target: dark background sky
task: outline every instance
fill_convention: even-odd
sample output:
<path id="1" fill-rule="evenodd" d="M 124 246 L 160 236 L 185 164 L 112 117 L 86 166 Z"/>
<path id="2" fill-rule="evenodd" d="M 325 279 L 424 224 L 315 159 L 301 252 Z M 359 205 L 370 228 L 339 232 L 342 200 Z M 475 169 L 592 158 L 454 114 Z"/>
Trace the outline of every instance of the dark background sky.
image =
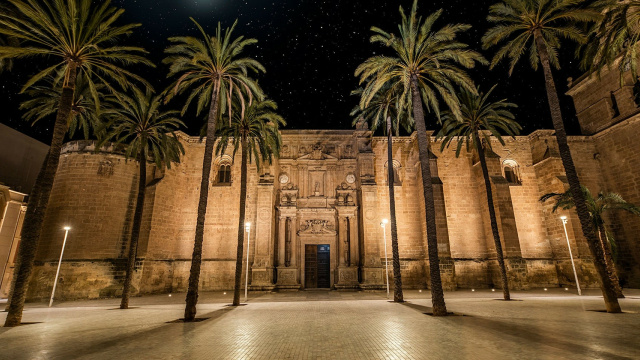
<path id="1" fill-rule="evenodd" d="M 132 36 L 122 42 L 142 46 L 150 52 L 150 57 L 158 66 L 154 69 L 145 69 L 141 71 L 158 90 L 168 85 L 166 66 L 160 64 L 170 36 L 183 35 L 200 36 L 188 17 L 193 16 L 212 35 L 219 20 L 225 26 L 230 26 L 236 18 L 240 20 L 235 34 L 257 38 L 260 43 L 247 49 L 246 55 L 257 58 L 267 69 L 267 73 L 259 77 L 260 83 L 269 97 L 279 103 L 280 111 L 287 121 L 289 129 L 351 129 L 350 111 L 358 101 L 348 93 L 359 85 L 353 74 L 356 67 L 368 57 L 385 51 L 381 46 L 369 44 L 370 27 L 374 25 L 396 33 L 399 20 L 398 5 L 410 7 L 412 0 L 393 1 L 367 0 L 113 0 L 113 4 L 125 8 L 126 12 L 120 23 L 134 22 L 143 24 Z M 496 98 L 507 98 L 520 106 L 515 112 L 526 134 L 541 128 L 552 128 L 541 70 L 534 72 L 528 64 L 528 57 L 524 56 L 512 77 L 508 77 L 506 67 L 502 66 L 491 71 L 484 67 L 470 71 L 476 82 L 485 90 L 498 83 Z M 0 121 L 45 142 L 50 142 L 52 119 L 32 126 L 21 119 L 18 105 L 26 97 L 17 94 L 22 84 L 38 69 L 42 69 L 48 61 L 19 61 L 13 72 L 0 75 Z M 468 23 L 474 27 L 461 39 L 480 51 L 480 40 L 489 25 L 485 18 L 493 1 L 449 0 L 421 0 L 419 13 L 426 15 L 441 8 L 445 11 L 439 23 Z M 566 92 L 567 76 L 579 77 L 580 72 L 573 57 L 573 46 L 569 46 L 561 52 L 562 69 L 554 74 L 560 93 Z M 579 134 L 579 129 L 570 97 L 562 95 L 564 115 L 570 133 Z M 188 133 L 197 134 L 203 119 L 190 112 L 185 117 Z M 492 49 L 482 53 L 489 59 L 493 53 Z M 176 102 L 168 105 L 180 109 L 182 104 Z M 429 128 L 437 128 L 431 116 Z"/>

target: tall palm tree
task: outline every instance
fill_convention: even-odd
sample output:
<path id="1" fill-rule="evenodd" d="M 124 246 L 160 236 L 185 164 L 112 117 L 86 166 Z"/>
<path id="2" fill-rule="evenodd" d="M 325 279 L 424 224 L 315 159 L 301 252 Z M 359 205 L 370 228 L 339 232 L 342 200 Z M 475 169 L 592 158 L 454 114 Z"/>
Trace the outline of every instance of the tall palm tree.
<path id="1" fill-rule="evenodd" d="M 579 43 L 586 41 L 586 35 L 576 25 L 597 21 L 600 15 L 597 11 L 584 7 L 584 1 L 580 0 L 504 0 L 491 6 L 488 20 L 496 25 L 487 31 L 482 40 L 485 49 L 502 44 L 491 62 L 491 69 L 507 57 L 510 61 L 509 75 L 528 49 L 531 67 L 535 70 L 542 65 L 551 115 L 561 158 L 580 219 L 582 229 L 594 258 L 594 264 L 600 277 L 607 311 L 617 313 L 621 311 L 615 292 L 614 287 L 607 274 L 602 248 L 598 244 L 598 240 L 590 224 L 589 214 L 569 147 L 556 88 L 551 67 L 559 68 L 558 51 L 562 40 L 569 40 Z"/>
<path id="2" fill-rule="evenodd" d="M 177 95 L 190 92 L 182 111 L 183 115 L 193 101 L 197 99 L 197 112 L 198 116 L 208 105 L 208 116 L 206 124 L 206 136 L 195 237 L 184 319 L 188 322 L 195 320 L 202 255 L 202 248 L 204 236 L 204 226 L 208 200 L 209 184 L 217 126 L 222 114 L 227 112 L 230 123 L 235 112 L 231 103 L 238 101 L 242 110 L 256 98 L 261 101 L 265 96 L 256 81 L 249 77 L 249 71 L 256 73 L 265 72 L 264 67 L 256 60 L 240 56 L 245 47 L 257 43 L 256 39 L 247 39 L 242 36 L 235 38 L 231 37 L 238 21 L 223 31 L 219 22 L 215 36 L 208 35 L 198 23 L 192 19 L 202 35 L 202 39 L 191 37 L 173 37 L 169 39 L 173 44 L 165 52 L 170 55 L 162 62 L 170 65 L 169 77 L 178 77 L 167 90 L 168 100 Z"/>
<path id="3" fill-rule="evenodd" d="M 13 66 L 13 61 L 10 57 L 5 59 L 0 59 L 0 74 L 5 71 L 9 71 L 12 70 Z M 14 38 L 8 37 L 0 36 L 0 48 L 8 46 L 17 46 L 19 45 L 15 42 Z M 4 9 L 0 8 L 0 12 Z"/>
<path id="4" fill-rule="evenodd" d="M 458 24 L 448 24 L 439 29 L 433 26 L 442 14 L 442 10 L 436 12 L 424 19 L 417 14 L 418 1 L 414 0 L 410 15 L 406 16 L 404 10 L 400 7 L 401 22 L 399 26 L 399 35 L 388 33 L 376 27 L 371 28 L 375 35 L 371 37 L 371 43 L 379 43 L 390 49 L 393 56 L 375 56 L 368 59 L 357 68 L 355 75 L 360 77 L 361 84 L 370 79 L 363 91 L 360 107 L 365 109 L 377 92 L 387 83 L 396 84 L 402 88 L 399 105 L 411 104 L 413 108 L 413 117 L 417 134 L 426 212 L 427 237 L 433 311 L 435 316 L 443 316 L 447 314 L 440 274 L 437 241 L 434 198 L 429 157 L 430 140 L 427 135 L 423 105 L 440 119 L 440 99 L 458 117 L 460 116 L 459 103 L 454 90 L 454 84 L 475 92 L 473 82 L 464 69 L 474 67 L 477 62 L 486 62 L 480 54 L 469 49 L 467 45 L 457 40 L 459 34 L 469 29 L 470 25 Z"/>
<path id="5" fill-rule="evenodd" d="M 7 0 L 13 12 L 0 12 L 0 35 L 10 36 L 21 42 L 22 47 L 8 46 L 0 47 L 0 60 L 41 58 L 49 60 L 53 64 L 32 77 L 23 87 L 23 91 L 50 75 L 63 72 L 62 87 L 50 149 L 29 198 L 29 205 L 25 216 L 21 242 L 18 251 L 19 255 L 13 292 L 5 326 L 15 326 L 20 324 L 28 282 L 33 266 L 37 246 L 49 198 L 59 161 L 62 144 L 69 125 L 68 121 L 73 102 L 77 77 L 81 72 L 85 74 L 95 101 L 99 102 L 95 85 L 100 82 L 112 92 L 116 92 L 115 85 L 127 88 L 132 79 L 145 83 L 143 79 L 121 67 L 121 65 L 152 64 L 142 56 L 146 53 L 141 48 L 117 45 L 117 41 L 132 32 L 138 25 L 134 24 L 120 26 L 115 23 L 125 10 L 110 6 L 110 0 L 98 3 L 87 0 L 52 0 L 45 2 L 34 0 Z"/>
<path id="6" fill-rule="evenodd" d="M 616 246 L 615 240 L 611 233 L 607 230 L 603 215 L 612 210 L 622 210 L 630 213 L 634 215 L 640 216 L 640 207 L 625 201 L 619 194 L 613 193 L 605 193 L 601 192 L 595 198 L 587 187 L 582 186 L 582 190 L 590 216 L 593 231 L 599 234 L 599 239 L 604 253 L 608 274 L 615 287 L 616 294 L 618 298 L 624 298 L 615 266 L 614 257 Z M 567 191 L 563 193 L 552 193 L 546 194 L 540 198 L 541 203 L 551 199 L 555 199 L 555 204 L 552 210 L 555 213 L 559 207 L 565 210 L 575 208 L 575 203 L 571 191 Z"/>
<path id="7" fill-rule="evenodd" d="M 585 70 L 598 73 L 605 67 L 609 68 L 613 66 L 616 60 L 620 59 L 619 65 L 620 71 L 620 80 L 624 83 L 624 74 L 627 70 L 631 71 L 633 79 L 638 78 L 638 59 L 637 44 L 640 40 L 640 1 L 636 0 L 619 1 L 615 0 L 600 0 L 591 5 L 593 9 L 601 12 L 603 16 L 591 29 L 589 36 L 589 41 L 579 48 L 578 55 L 581 59 L 581 67 Z"/>
<path id="8" fill-rule="evenodd" d="M 100 102 L 96 103 L 91 92 L 92 90 L 85 74 L 79 74 L 76 81 L 76 86 L 68 120 L 68 137 L 73 139 L 76 131 L 81 131 L 85 139 L 88 139 L 92 133 L 102 128 L 100 117 L 101 109 L 105 105 L 104 101 L 105 91 L 103 84 L 95 84 L 94 88 L 97 90 L 97 95 Z M 30 121 L 34 124 L 57 113 L 62 89 L 62 77 L 47 76 L 44 80 L 44 85 L 35 85 L 24 92 L 31 98 L 21 103 L 20 109 L 26 111 L 23 115 L 24 119 Z"/>
<path id="9" fill-rule="evenodd" d="M 383 88 L 375 94 L 367 107 L 361 109 L 359 105 L 352 111 L 351 115 L 356 117 L 353 122 L 354 127 L 359 121 L 364 120 L 370 123 L 370 127 L 373 135 L 379 127 L 384 127 L 387 137 L 387 164 L 391 231 L 391 235 L 394 284 L 394 302 L 404 302 L 402 287 L 398 238 L 396 214 L 393 160 L 393 132 L 399 133 L 399 128 L 401 124 L 408 128 L 412 126 L 410 116 L 410 112 L 407 106 L 403 108 L 399 107 L 400 96 L 402 95 L 402 89 L 397 86 L 393 87 L 386 83 Z M 364 89 L 359 89 L 352 92 L 352 95 L 356 95 L 362 97 Z"/>
<path id="10" fill-rule="evenodd" d="M 126 159 L 134 158 L 138 161 L 139 167 L 138 191 L 129 247 L 129 251 L 120 309 L 128 309 L 132 281 L 136 258 L 147 185 L 147 163 L 152 162 L 158 169 L 169 168 L 173 162 L 180 163 L 180 156 L 184 154 L 184 149 L 174 132 L 185 125 L 178 117 L 179 111 L 160 111 L 162 100 L 160 96 L 154 95 L 152 91 L 148 89 L 144 92 L 137 88 L 131 88 L 131 95 L 124 94 L 111 99 L 113 103 L 105 115 L 110 119 L 106 133 L 98 143 L 98 148 L 102 147 L 108 140 L 118 145 L 124 145 Z"/>
<path id="11" fill-rule="evenodd" d="M 446 112 L 443 116 L 443 126 L 437 136 L 442 139 L 441 151 L 450 146 L 452 142 L 457 141 L 456 156 L 458 158 L 464 144 L 468 153 L 473 147 L 478 153 L 484 179 L 491 225 L 502 282 L 504 300 L 511 300 L 502 246 L 496 216 L 490 179 L 485 154 L 485 148 L 491 151 L 491 136 L 495 137 L 501 144 L 505 145 L 502 135 L 514 137 L 519 134 L 521 127 L 516 121 L 510 110 L 518 106 L 503 100 L 493 102 L 489 99 L 495 87 L 494 85 L 485 95 L 478 90 L 475 94 L 465 89 L 461 89 L 459 96 L 461 104 L 461 121 L 450 112 Z"/>
<path id="12" fill-rule="evenodd" d="M 230 123 L 220 129 L 220 140 L 215 152 L 221 155 L 225 153 L 230 144 L 233 148 L 233 159 L 238 150 L 241 150 L 241 183 L 239 215 L 238 222 L 237 253 L 235 275 L 234 295 L 232 306 L 240 306 L 240 293 L 242 273 L 243 248 L 246 208 L 247 186 L 247 166 L 250 161 L 254 160 L 259 170 L 261 163 L 271 164 L 274 157 L 280 156 L 281 140 L 279 128 L 286 125 L 285 120 L 279 115 L 274 112 L 278 109 L 276 103 L 270 100 L 256 101 L 244 111 L 238 108 Z"/>
<path id="13" fill-rule="evenodd" d="M 0 48 L 7 46 L 15 47 L 19 45 L 15 38 L 7 36 L 0 35 Z M 5 59 L 0 59 L 0 75 L 5 71 L 11 71 L 13 67 L 13 61 L 10 57 Z M 7 14 L 12 10 L 3 4 L 0 4 L 0 13 L 3 13 Z"/>

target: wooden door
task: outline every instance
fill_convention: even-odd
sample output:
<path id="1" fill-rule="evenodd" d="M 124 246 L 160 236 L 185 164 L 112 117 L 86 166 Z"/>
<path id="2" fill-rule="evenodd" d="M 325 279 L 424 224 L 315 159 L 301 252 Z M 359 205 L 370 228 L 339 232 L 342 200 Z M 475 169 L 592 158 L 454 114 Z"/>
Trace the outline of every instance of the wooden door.
<path id="1" fill-rule="evenodd" d="M 305 288 L 309 289 L 318 288 L 318 259 L 317 255 L 318 245 L 305 245 Z"/>

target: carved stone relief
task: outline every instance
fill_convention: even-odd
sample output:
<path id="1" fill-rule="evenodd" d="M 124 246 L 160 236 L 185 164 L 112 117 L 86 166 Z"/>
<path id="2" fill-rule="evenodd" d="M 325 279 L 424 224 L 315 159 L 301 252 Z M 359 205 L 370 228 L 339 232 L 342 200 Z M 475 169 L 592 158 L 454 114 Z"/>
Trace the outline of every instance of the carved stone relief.
<path id="1" fill-rule="evenodd" d="M 110 160 L 105 160 L 101 161 L 99 166 L 98 169 L 97 174 L 101 176 L 108 177 L 112 176 L 114 173 L 114 165 L 112 161 Z"/>
<path id="2" fill-rule="evenodd" d="M 335 235 L 336 233 L 334 226 L 329 224 L 329 220 L 305 220 L 301 225 L 298 235 L 311 234 L 322 234 Z"/>

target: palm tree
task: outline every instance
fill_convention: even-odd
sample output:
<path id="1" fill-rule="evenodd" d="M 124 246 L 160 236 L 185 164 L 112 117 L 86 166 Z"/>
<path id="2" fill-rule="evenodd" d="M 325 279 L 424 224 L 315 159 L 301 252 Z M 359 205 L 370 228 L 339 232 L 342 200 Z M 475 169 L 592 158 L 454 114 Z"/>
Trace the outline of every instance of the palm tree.
<path id="1" fill-rule="evenodd" d="M 591 72 L 599 72 L 604 68 L 613 66 L 615 61 L 620 59 L 620 80 L 624 83 L 624 74 L 627 70 L 631 71 L 633 79 L 638 78 L 637 54 L 637 44 L 640 40 L 640 1 L 636 0 L 619 1 L 615 0 L 601 0 L 592 5 L 592 9 L 602 12 L 603 16 L 591 29 L 589 36 L 589 41 L 580 48 L 578 53 L 581 59 L 582 68 Z"/>
<path id="2" fill-rule="evenodd" d="M 501 134 L 514 137 L 519 134 L 521 127 L 516 121 L 510 110 L 518 105 L 501 100 L 493 102 L 489 99 L 495 87 L 494 85 L 485 95 L 477 89 L 477 95 L 462 88 L 459 96 L 461 104 L 461 122 L 450 112 L 446 112 L 443 116 L 443 126 L 437 137 L 442 138 L 441 151 L 450 146 L 452 142 L 457 141 L 456 156 L 458 158 L 464 144 L 468 153 L 473 147 L 478 153 L 484 179 L 491 225 L 502 282 L 504 300 L 511 300 L 504 258 L 496 216 L 490 179 L 485 154 L 485 148 L 491 151 L 491 134 L 504 146 L 505 144 Z"/>
<path id="3" fill-rule="evenodd" d="M 587 187 L 582 186 L 582 190 L 590 216 L 591 224 L 593 231 L 599 234 L 600 245 L 604 253 L 608 274 L 615 288 L 616 294 L 618 298 L 624 298 L 615 266 L 614 262 L 616 245 L 615 240 L 611 233 L 607 231 L 605 222 L 603 217 L 604 213 L 614 210 L 622 210 L 630 213 L 634 215 L 640 216 L 640 207 L 625 201 L 619 194 L 613 193 L 606 193 L 600 192 L 597 197 L 594 197 Z M 546 194 L 540 198 L 541 203 L 554 198 L 556 203 L 551 211 L 556 212 L 558 208 L 568 210 L 575 207 L 571 191 L 567 191 L 563 193 L 552 193 Z"/>
<path id="4" fill-rule="evenodd" d="M 230 123 L 223 127 L 220 131 L 220 140 L 216 149 L 217 154 L 224 154 L 230 144 L 233 148 L 233 159 L 238 150 L 241 150 L 241 178 L 240 201 L 238 225 L 238 239 L 234 289 L 233 306 L 240 306 L 240 292 L 242 273 L 243 249 L 247 190 L 247 163 L 254 160 L 259 171 L 261 163 L 271 164 L 274 157 L 278 157 L 281 146 L 281 140 L 279 128 L 286 125 L 285 120 L 279 115 L 274 112 L 278 109 L 276 103 L 270 100 L 256 101 L 244 111 L 238 108 Z"/>
<path id="5" fill-rule="evenodd" d="M 101 102 L 95 103 L 91 88 L 85 74 L 79 74 L 76 81 L 76 85 L 74 95 L 68 120 L 68 137 L 73 138 L 77 130 L 82 132 L 85 139 L 90 138 L 90 131 L 94 132 L 103 127 L 100 120 L 100 106 L 104 107 L 104 98 L 105 90 L 103 84 L 95 84 L 98 98 Z M 34 124 L 52 115 L 57 113 L 62 89 L 62 77 L 49 76 L 44 79 L 45 85 L 35 85 L 24 92 L 31 98 L 20 104 L 20 109 L 26 111 L 23 115 L 24 119 L 30 121 Z"/>
<path id="6" fill-rule="evenodd" d="M 29 198 L 29 205 L 25 216 L 22 237 L 18 251 L 19 255 L 13 292 L 5 326 L 15 326 L 20 324 L 28 282 L 33 266 L 37 246 L 59 160 L 62 144 L 68 129 L 70 115 L 78 75 L 84 73 L 94 96 L 94 101 L 99 102 L 95 83 L 101 83 L 112 92 L 118 91 L 112 86 L 117 84 L 124 88 L 128 87 L 132 79 L 147 83 L 138 76 L 122 68 L 121 65 L 152 64 L 142 56 L 146 53 L 140 48 L 116 45 L 117 40 L 131 33 L 138 24 L 114 25 L 124 10 L 111 7 L 109 0 L 99 3 L 88 0 L 51 0 L 44 3 L 36 0 L 8 0 L 13 12 L 0 12 L 0 35 L 10 36 L 20 42 L 22 47 L 8 46 L 0 48 L 0 60 L 42 58 L 49 60 L 54 64 L 32 77 L 23 87 L 23 91 L 52 74 L 63 73 L 62 87 L 50 149 Z"/>
<path id="7" fill-rule="evenodd" d="M 170 55 L 162 62 L 170 64 L 169 77 L 178 77 L 167 90 L 168 100 L 177 95 L 190 92 L 182 111 L 183 116 L 193 100 L 197 100 L 197 115 L 208 105 L 208 116 L 206 124 L 206 138 L 194 245 L 185 311 L 185 321 L 190 322 L 195 320 L 199 281 L 202 258 L 202 247 L 204 236 L 204 226 L 208 200 L 209 184 L 217 124 L 224 112 L 228 113 L 230 123 L 234 113 L 232 104 L 235 98 L 239 103 L 242 110 L 256 98 L 261 101 L 265 96 L 256 81 L 247 76 L 249 71 L 256 73 L 265 72 L 264 67 L 255 59 L 239 57 L 245 47 L 257 43 L 256 39 L 246 39 L 242 36 L 231 38 L 238 20 L 232 26 L 223 31 L 219 22 L 215 36 L 207 35 L 202 27 L 192 19 L 202 35 L 202 39 L 191 37 L 173 37 L 169 39 L 173 44 L 165 52 Z"/>
<path id="8" fill-rule="evenodd" d="M 13 63 L 12 59 L 8 58 L 6 59 L 0 59 L 0 74 L 5 71 L 11 71 L 13 66 Z M 19 45 L 15 42 L 13 38 L 9 37 L 6 38 L 2 36 L 0 36 L 0 48 L 8 46 L 17 46 Z M 4 9 L 0 8 L 0 12 Z"/>
<path id="9" fill-rule="evenodd" d="M 358 106 L 352 111 L 351 116 L 356 116 L 353 123 L 354 127 L 359 121 L 364 120 L 370 122 L 370 127 L 373 135 L 379 127 L 384 127 L 387 135 L 387 154 L 388 159 L 387 163 L 391 230 L 394 285 L 394 302 L 404 302 L 403 296 L 398 239 L 396 214 L 394 178 L 393 161 L 393 135 L 394 129 L 397 135 L 401 123 L 407 128 L 412 126 L 408 107 L 400 108 L 398 105 L 402 91 L 398 86 L 392 87 L 386 83 L 383 88 L 376 93 L 365 109 Z M 359 89 L 352 92 L 352 95 L 356 95 L 362 97 L 364 89 Z"/>
<path id="10" fill-rule="evenodd" d="M 111 119 L 105 136 L 99 142 L 97 148 L 101 147 L 108 141 L 124 145 L 126 159 L 134 158 L 138 161 L 139 167 L 138 191 L 132 227 L 129 251 L 120 309 L 128 309 L 129 300 L 141 225 L 147 184 L 147 162 L 151 161 L 158 169 L 170 168 L 172 162 L 180 163 L 180 156 L 184 154 L 184 149 L 174 132 L 185 124 L 175 116 L 180 112 L 174 111 L 160 111 L 162 101 L 161 97 L 154 95 L 152 91 L 148 89 L 144 92 L 136 88 L 131 88 L 131 96 L 123 95 L 112 98 L 111 109 L 104 114 Z"/>
<path id="11" fill-rule="evenodd" d="M 17 47 L 19 45 L 15 38 L 2 35 L 0 35 L 0 48 L 8 46 Z M 0 74 L 5 71 L 11 71 L 13 66 L 13 61 L 10 57 L 5 59 L 0 59 Z M 8 13 L 11 11 L 5 4 L 0 4 L 0 13 Z"/>
<path id="12" fill-rule="evenodd" d="M 360 107 L 365 109 L 379 90 L 387 83 L 396 84 L 403 89 L 398 103 L 401 108 L 411 103 L 417 134 L 426 212 L 427 237 L 433 311 L 435 316 L 443 316 L 447 314 L 440 274 L 437 241 L 434 198 L 429 158 L 430 146 L 424 119 L 423 104 L 440 119 L 440 99 L 458 117 L 460 116 L 459 103 L 454 90 L 454 84 L 475 92 L 474 85 L 464 68 L 473 68 L 477 62 L 486 62 L 480 54 L 469 49 L 467 45 L 458 41 L 457 36 L 471 27 L 463 24 L 447 25 L 439 29 L 433 27 L 441 15 L 442 10 L 436 12 L 424 19 L 417 14 L 418 1 L 414 0 L 410 15 L 406 16 L 402 7 L 399 7 L 402 20 L 399 26 L 399 36 L 384 31 L 376 27 L 370 29 L 376 34 L 371 37 L 371 43 L 380 43 L 391 50 L 395 57 L 387 56 L 375 56 L 368 59 L 357 68 L 355 75 L 360 77 L 361 84 L 370 79 L 363 91 Z"/>
<path id="13" fill-rule="evenodd" d="M 600 16 L 598 12 L 584 7 L 584 0 L 560 0 L 556 1 L 538 0 L 504 0 L 491 6 L 488 20 L 496 25 L 487 31 L 482 40 L 484 49 L 503 43 L 491 62 L 491 69 L 507 57 L 510 62 L 509 75 L 527 49 L 532 69 L 537 70 L 542 65 L 551 115 L 561 158 L 576 206 L 583 232 L 594 257 L 594 264 L 602 282 L 602 286 L 607 312 L 621 312 L 612 282 L 607 275 L 602 249 L 598 244 L 598 240 L 590 224 L 589 214 L 569 147 L 556 88 L 551 67 L 559 68 L 558 51 L 562 38 L 580 43 L 586 40 L 585 34 L 575 25 L 596 21 Z"/>

